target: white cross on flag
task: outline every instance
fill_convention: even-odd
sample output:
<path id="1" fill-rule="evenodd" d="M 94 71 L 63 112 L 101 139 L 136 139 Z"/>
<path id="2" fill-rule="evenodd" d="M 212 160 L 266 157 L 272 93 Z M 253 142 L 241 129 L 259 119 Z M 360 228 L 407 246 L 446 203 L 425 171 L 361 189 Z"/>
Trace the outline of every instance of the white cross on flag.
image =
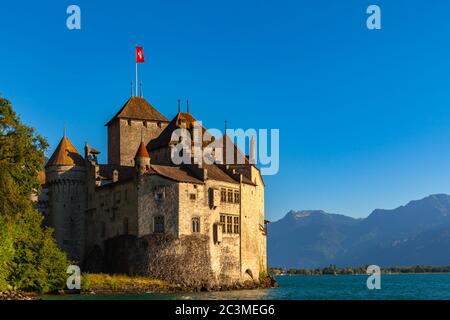
<path id="1" fill-rule="evenodd" d="M 143 50 L 143 47 L 137 46 L 136 49 L 136 63 L 144 63 L 145 61 Z"/>

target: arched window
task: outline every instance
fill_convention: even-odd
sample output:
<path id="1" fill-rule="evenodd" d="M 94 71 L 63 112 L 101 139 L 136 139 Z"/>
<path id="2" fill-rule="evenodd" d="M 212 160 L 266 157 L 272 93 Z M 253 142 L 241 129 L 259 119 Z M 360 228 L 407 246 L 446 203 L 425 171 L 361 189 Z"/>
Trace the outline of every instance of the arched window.
<path id="1" fill-rule="evenodd" d="M 200 231 L 200 218 L 196 217 L 194 218 L 192 218 L 192 232 L 195 233 L 199 233 Z"/>

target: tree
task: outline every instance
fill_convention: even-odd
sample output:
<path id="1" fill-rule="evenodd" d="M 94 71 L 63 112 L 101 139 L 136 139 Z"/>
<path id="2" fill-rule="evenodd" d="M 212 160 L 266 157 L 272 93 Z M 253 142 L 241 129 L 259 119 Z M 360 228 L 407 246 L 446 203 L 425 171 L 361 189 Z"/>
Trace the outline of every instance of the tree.
<path id="1" fill-rule="evenodd" d="M 33 208 L 32 194 L 41 192 L 37 174 L 43 167 L 45 158 L 43 153 L 48 146 L 44 138 L 35 133 L 34 129 L 23 124 L 17 116 L 8 100 L 0 98 L 0 290 L 11 289 L 46 292 L 64 287 L 65 271 L 69 263 L 64 253 L 59 250 L 52 235 L 52 230 L 42 227 L 43 216 Z"/>

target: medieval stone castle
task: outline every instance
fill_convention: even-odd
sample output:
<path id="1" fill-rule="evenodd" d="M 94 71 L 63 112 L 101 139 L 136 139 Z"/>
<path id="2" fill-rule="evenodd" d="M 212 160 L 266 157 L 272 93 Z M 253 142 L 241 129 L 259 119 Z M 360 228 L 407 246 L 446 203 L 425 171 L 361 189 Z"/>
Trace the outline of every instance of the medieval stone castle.
<path id="1" fill-rule="evenodd" d="M 99 164 L 97 157 L 99 152 L 86 144 L 83 157 L 65 134 L 46 165 L 43 180 L 43 191 L 39 198 L 38 208 L 44 215 L 46 224 L 52 227 L 58 244 L 67 254 L 70 259 L 81 266 L 83 271 L 117 273 L 158 277 L 186 285 L 219 285 L 242 282 L 249 280 L 256 282 L 266 274 L 266 222 L 264 218 L 264 183 L 259 169 L 248 161 L 242 164 L 231 163 L 224 158 L 213 164 L 172 164 L 171 155 L 174 145 L 171 139 L 173 131 L 180 128 L 191 130 L 195 119 L 190 112 L 178 112 L 172 120 L 167 119 L 143 98 L 134 96 L 130 98 L 106 125 L 108 133 L 108 164 Z M 236 153 L 242 153 L 233 143 Z M 229 139 L 225 134 L 223 140 Z"/>

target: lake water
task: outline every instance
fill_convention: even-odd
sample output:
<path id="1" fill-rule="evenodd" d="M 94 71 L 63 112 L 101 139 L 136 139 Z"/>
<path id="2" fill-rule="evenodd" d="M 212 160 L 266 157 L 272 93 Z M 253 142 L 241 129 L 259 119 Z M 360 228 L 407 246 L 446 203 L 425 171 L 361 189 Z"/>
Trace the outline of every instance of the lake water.
<path id="1" fill-rule="evenodd" d="M 270 289 L 206 293 L 166 294 L 115 295 L 104 296 L 96 295 L 86 295 L 46 296 L 42 299 L 51 300 L 71 299 L 96 300 L 102 299 L 115 300 L 170 300 L 179 299 L 184 300 L 197 299 L 243 300 L 247 299 L 256 300 L 266 299 L 285 300 L 360 300 L 425 299 L 441 299 L 450 300 L 450 274 L 403 274 L 401 275 L 381 275 L 381 290 L 368 290 L 366 285 L 367 277 L 363 275 L 341 276 L 279 276 L 275 278 L 281 287 Z"/>

